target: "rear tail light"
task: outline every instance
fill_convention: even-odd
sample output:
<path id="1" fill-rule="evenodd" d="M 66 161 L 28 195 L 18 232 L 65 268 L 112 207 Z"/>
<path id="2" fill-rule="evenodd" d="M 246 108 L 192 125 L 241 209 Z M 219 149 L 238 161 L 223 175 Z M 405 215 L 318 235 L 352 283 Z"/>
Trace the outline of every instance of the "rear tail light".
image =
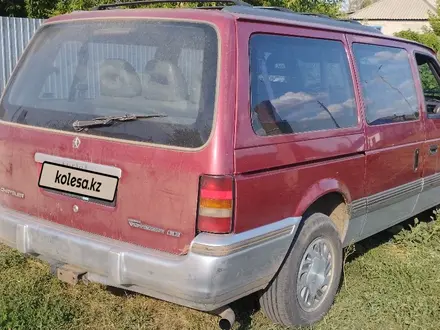
<path id="1" fill-rule="evenodd" d="M 200 184 L 197 227 L 198 231 L 214 233 L 229 233 L 232 231 L 233 213 L 233 178 L 230 176 L 202 176 L 201 179 Z"/>

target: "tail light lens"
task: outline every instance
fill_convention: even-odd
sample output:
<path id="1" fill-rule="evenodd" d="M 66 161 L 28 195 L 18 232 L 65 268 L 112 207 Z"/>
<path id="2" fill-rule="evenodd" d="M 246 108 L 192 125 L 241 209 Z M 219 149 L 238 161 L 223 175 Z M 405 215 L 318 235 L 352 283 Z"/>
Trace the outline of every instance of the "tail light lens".
<path id="1" fill-rule="evenodd" d="M 229 176 L 202 176 L 201 179 L 200 184 L 197 226 L 198 231 L 214 233 L 229 233 L 232 231 L 233 219 L 233 178 Z"/>

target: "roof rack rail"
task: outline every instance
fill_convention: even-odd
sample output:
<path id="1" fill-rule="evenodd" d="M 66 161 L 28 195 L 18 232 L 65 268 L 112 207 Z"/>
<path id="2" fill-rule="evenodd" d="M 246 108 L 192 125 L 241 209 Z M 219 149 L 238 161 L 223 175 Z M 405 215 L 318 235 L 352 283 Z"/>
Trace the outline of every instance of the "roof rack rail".
<path id="1" fill-rule="evenodd" d="M 329 19 L 335 19 L 327 15 L 323 14 L 316 13 L 302 12 L 295 12 L 298 14 L 302 15 L 313 16 Z"/>
<path id="2" fill-rule="evenodd" d="M 352 19 L 348 19 L 340 18 L 341 19 L 334 18 L 324 14 L 315 13 L 307 12 L 297 12 L 290 9 L 284 7 L 268 6 L 254 6 L 254 8 L 271 10 L 283 12 L 298 14 L 300 15 L 313 16 L 330 19 L 342 21 L 356 24 L 360 24 L 363 25 L 361 23 L 357 21 Z"/>
<path id="3" fill-rule="evenodd" d="M 137 6 L 153 4 L 166 3 L 222 3 L 226 3 L 235 5 L 239 6 L 243 6 L 252 7 L 252 5 L 240 0 L 144 0 L 140 1 L 122 2 L 108 4 L 104 4 L 96 6 L 91 10 L 103 10 L 120 7 L 129 6 Z"/>
<path id="4" fill-rule="evenodd" d="M 359 22 L 344 18 L 334 18 L 322 14 L 302 12 L 296 12 L 287 8 L 278 7 L 250 6 L 241 6 L 226 6 L 221 10 L 237 14 L 252 15 L 268 18 L 274 18 L 299 22 L 323 24 L 330 26 L 341 28 L 348 28 L 360 31 L 383 35 L 383 33 L 377 29 L 369 26 L 366 26 Z"/>
<path id="5" fill-rule="evenodd" d="M 353 24 L 357 24 L 361 25 L 363 24 L 358 21 L 351 19 L 340 19 L 341 21 L 348 22 Z"/>
<path id="6" fill-rule="evenodd" d="M 223 6 L 199 6 L 201 7 L 197 7 L 197 9 L 208 10 L 221 10 L 225 7 Z"/>
<path id="7" fill-rule="evenodd" d="M 129 2 L 120 2 L 109 4 L 104 4 L 96 6 L 91 10 L 103 10 L 121 7 L 131 7 L 154 4 L 177 3 L 196 3 L 200 4 L 204 3 L 225 4 L 229 4 L 233 6 L 215 5 L 217 6 L 198 6 L 197 9 L 223 10 L 225 11 L 238 13 L 255 14 L 270 17 L 275 17 L 293 20 L 316 22 L 321 19 L 326 20 L 318 23 L 323 23 L 331 25 L 343 27 L 339 24 L 350 24 L 357 25 L 355 29 L 371 32 L 382 34 L 384 34 L 376 29 L 371 27 L 365 26 L 358 21 L 346 18 L 334 18 L 324 14 L 305 12 L 297 12 L 284 7 L 274 6 L 254 6 L 242 0 L 137 0 L 139 1 L 134 0 Z M 301 18 L 301 16 L 306 17 L 310 17 L 310 19 Z M 267 10 L 266 14 L 262 14 L 265 10 Z"/>
<path id="8" fill-rule="evenodd" d="M 262 9 L 273 10 L 278 11 L 285 12 L 296 13 L 292 10 L 284 7 L 270 6 L 254 6 L 254 8 Z"/>
<path id="9" fill-rule="evenodd" d="M 303 12 L 298 12 L 298 14 L 313 16 L 315 16 L 329 19 L 333 19 L 337 20 L 351 23 L 355 24 L 359 24 L 362 25 L 361 23 L 357 21 L 352 19 L 338 18 L 334 18 L 324 14 L 311 13 Z"/>

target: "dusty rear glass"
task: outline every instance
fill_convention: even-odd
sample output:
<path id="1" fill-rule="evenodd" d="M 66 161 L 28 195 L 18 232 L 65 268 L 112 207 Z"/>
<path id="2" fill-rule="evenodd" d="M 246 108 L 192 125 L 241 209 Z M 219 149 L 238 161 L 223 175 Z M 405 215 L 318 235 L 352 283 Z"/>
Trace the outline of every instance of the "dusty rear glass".
<path id="1" fill-rule="evenodd" d="M 97 117 L 131 114 L 141 115 L 160 114 L 167 117 L 140 119 L 135 121 L 117 122 L 110 126 L 87 128 L 86 134 L 181 147 L 197 148 L 205 144 L 211 132 L 215 102 L 218 44 L 215 29 L 207 24 L 171 21 L 109 20 L 105 21 L 83 21 L 46 25 L 36 35 L 24 59 L 4 96 L 0 111 L 1 118 L 6 121 L 64 131 L 74 131 L 73 122 L 93 119 Z"/>

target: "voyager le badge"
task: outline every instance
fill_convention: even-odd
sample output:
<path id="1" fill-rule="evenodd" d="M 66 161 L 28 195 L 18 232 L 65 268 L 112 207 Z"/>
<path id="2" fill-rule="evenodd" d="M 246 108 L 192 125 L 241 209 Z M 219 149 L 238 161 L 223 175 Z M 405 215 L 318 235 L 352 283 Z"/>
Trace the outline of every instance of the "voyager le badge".
<path id="1" fill-rule="evenodd" d="M 142 229 L 147 231 L 154 232 L 162 234 L 165 234 L 169 236 L 175 237 L 177 238 L 181 236 L 181 233 L 176 231 L 171 230 L 167 230 L 142 223 L 141 221 L 133 219 L 128 219 L 128 222 L 131 227 Z"/>

